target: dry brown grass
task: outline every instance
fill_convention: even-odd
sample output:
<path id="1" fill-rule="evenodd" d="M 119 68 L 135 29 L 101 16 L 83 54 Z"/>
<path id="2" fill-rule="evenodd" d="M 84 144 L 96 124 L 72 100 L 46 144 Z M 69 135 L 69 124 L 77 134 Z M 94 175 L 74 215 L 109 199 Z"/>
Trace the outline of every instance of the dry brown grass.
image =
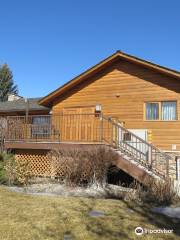
<path id="1" fill-rule="evenodd" d="M 73 240 L 100 240 L 138 239 L 133 230 L 138 226 L 149 229 L 160 229 L 158 228 L 174 229 L 175 233 L 170 235 L 166 234 L 156 234 L 141 236 L 140 239 L 153 240 L 151 239 L 175 240 L 180 239 L 180 234 L 179 223 L 172 220 L 161 215 L 157 214 L 151 212 L 149 207 L 145 206 L 140 206 L 130 203 L 121 201 L 106 199 L 107 200 L 97 199 L 76 198 L 70 197 L 66 198 L 60 197 L 52 197 L 32 196 L 21 194 L 13 193 L 1 187 L 0 190 L 0 240 L 62 240 L 65 233 L 69 232 L 72 236 Z M 103 211 L 106 216 L 94 218 L 89 216 L 88 212 L 93 210 Z"/>

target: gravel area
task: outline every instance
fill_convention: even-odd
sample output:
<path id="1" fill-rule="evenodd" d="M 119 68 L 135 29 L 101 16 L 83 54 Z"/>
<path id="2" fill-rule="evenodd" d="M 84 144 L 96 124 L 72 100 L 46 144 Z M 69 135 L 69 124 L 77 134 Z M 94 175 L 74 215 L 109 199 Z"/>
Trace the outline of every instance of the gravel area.
<path id="1" fill-rule="evenodd" d="M 69 187 L 65 185 L 61 184 L 53 183 L 48 183 L 44 184 L 34 184 L 24 187 L 13 186 L 5 187 L 14 192 L 16 192 L 23 193 L 33 195 L 37 195 L 58 196 L 62 196 L 66 197 L 71 196 L 83 197 L 100 198 L 105 198 L 112 195 L 115 197 L 119 198 L 125 194 L 125 193 L 130 191 L 134 191 L 135 190 L 119 186 L 109 184 L 105 187 L 104 188 L 95 186 L 87 187 L 89 188 L 81 187 Z"/>

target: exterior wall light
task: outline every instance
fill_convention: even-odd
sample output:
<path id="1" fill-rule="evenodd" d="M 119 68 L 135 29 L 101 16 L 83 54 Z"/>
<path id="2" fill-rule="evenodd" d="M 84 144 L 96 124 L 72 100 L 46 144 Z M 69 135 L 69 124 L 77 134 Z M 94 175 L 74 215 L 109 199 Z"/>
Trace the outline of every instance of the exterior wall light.
<path id="1" fill-rule="evenodd" d="M 101 112 L 101 108 L 102 109 L 100 104 L 96 104 L 95 111 L 97 112 Z"/>

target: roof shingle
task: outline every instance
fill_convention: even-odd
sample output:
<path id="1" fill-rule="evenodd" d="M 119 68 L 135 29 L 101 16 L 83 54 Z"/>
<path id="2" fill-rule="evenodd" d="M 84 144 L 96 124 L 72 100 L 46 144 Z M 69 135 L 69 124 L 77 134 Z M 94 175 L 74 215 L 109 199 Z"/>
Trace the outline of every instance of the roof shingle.
<path id="1" fill-rule="evenodd" d="M 24 98 L 20 98 L 20 99 L 12 101 L 0 102 L 0 112 L 6 112 L 21 111 L 25 111 L 27 108 L 27 103 L 25 99 Z M 27 102 L 28 100 L 29 110 L 49 110 L 49 108 L 43 106 L 38 103 L 39 102 L 41 98 L 29 98 L 28 97 Z"/>

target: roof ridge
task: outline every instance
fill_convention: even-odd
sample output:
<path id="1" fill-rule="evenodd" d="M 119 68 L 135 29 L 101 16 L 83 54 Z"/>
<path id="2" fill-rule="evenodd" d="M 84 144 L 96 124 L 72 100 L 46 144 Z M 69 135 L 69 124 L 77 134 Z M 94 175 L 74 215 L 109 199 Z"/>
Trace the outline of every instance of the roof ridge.
<path id="1" fill-rule="evenodd" d="M 159 64 L 157 64 L 153 62 L 146 60 L 143 59 L 135 56 L 133 55 L 128 54 L 122 51 L 117 50 L 119 51 L 116 52 L 123 54 L 123 55 L 131 57 L 136 59 L 150 64 L 164 69 L 167 70 L 180 74 L 180 71 L 175 70 L 171 68 L 166 67 Z"/>

